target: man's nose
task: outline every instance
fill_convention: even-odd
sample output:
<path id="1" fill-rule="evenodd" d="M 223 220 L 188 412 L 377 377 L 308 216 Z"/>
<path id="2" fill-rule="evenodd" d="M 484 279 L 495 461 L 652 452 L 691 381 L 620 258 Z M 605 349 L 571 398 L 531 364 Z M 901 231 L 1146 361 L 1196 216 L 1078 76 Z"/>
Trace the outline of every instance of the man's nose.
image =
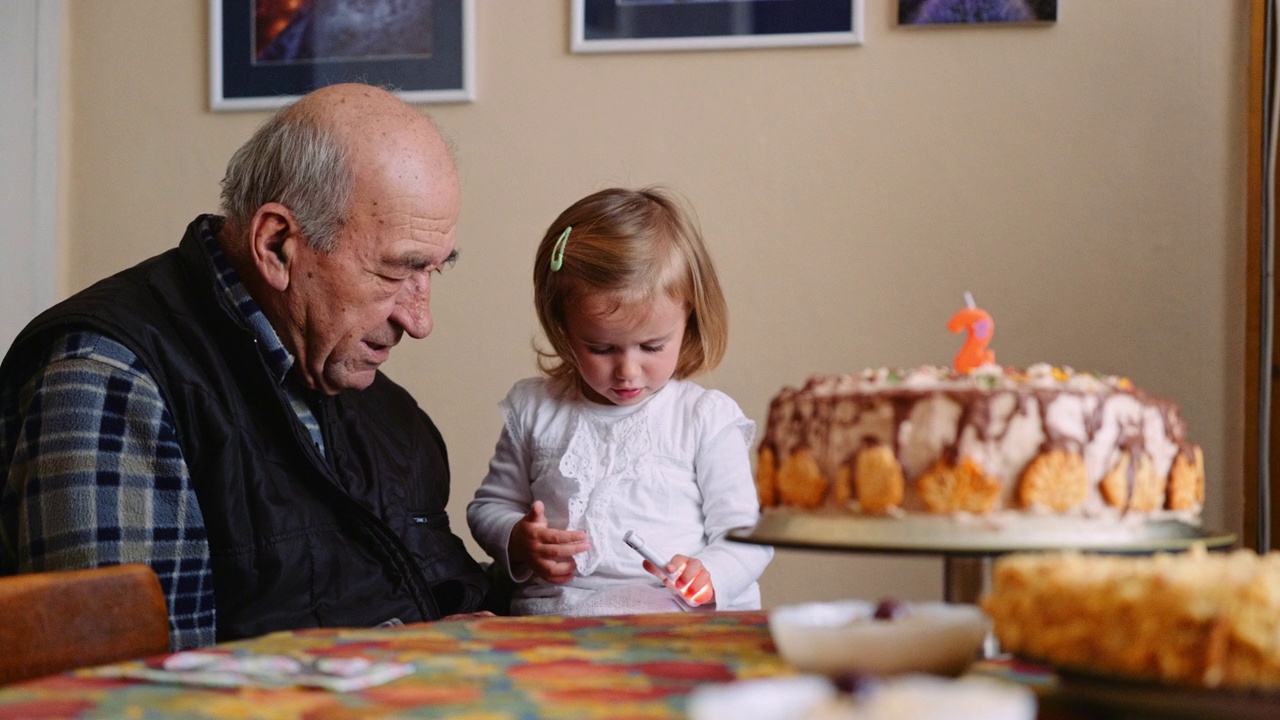
<path id="1" fill-rule="evenodd" d="M 423 278 L 411 280 L 405 285 L 391 317 L 392 321 L 401 326 L 406 333 L 415 339 L 422 339 L 428 336 L 433 328 L 433 320 L 430 309 L 430 281 L 428 276 Z"/>

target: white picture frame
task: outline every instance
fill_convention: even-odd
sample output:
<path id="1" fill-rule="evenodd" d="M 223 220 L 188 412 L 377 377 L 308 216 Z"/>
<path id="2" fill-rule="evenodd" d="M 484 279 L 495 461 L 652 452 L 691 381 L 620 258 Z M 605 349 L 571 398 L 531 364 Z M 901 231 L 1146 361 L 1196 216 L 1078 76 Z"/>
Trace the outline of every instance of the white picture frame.
<path id="1" fill-rule="evenodd" d="M 858 45 L 863 44 L 865 0 L 572 0 L 571 52 L 583 53 L 713 50 L 799 46 Z"/>
<path id="2" fill-rule="evenodd" d="M 475 75 L 475 0 L 418 0 L 403 8 L 420 15 L 429 32 L 418 33 L 429 37 L 424 48 L 409 52 L 365 53 L 348 56 L 308 56 L 262 59 L 254 20 L 255 0 L 209 0 L 210 38 L 210 108 L 215 111 L 279 108 L 322 86 L 345 81 L 359 81 L 386 87 L 409 103 L 473 102 L 476 98 Z M 367 39 L 370 32 L 354 34 Z"/>

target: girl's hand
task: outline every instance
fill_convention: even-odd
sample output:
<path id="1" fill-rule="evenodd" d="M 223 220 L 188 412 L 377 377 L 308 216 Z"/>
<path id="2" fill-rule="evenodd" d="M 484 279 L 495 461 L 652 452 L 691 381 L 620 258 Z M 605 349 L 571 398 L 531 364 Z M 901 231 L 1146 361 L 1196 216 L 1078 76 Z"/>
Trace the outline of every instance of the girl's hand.
<path id="1" fill-rule="evenodd" d="M 647 560 L 643 563 L 645 570 L 662 580 L 664 584 L 674 589 L 692 605 L 697 606 L 712 602 L 716 598 L 710 574 L 699 559 L 678 554 L 673 556 L 666 566 L 669 573 L 677 577 L 673 580 Z"/>
<path id="2" fill-rule="evenodd" d="M 580 531 L 556 530 L 548 527 L 544 513 L 544 504 L 540 501 L 535 501 L 530 511 L 513 526 L 508 546 L 508 557 L 513 566 L 525 566 L 543 580 L 553 583 L 563 583 L 572 579 L 576 566 L 572 556 L 588 549 L 589 545 L 586 534 Z"/>

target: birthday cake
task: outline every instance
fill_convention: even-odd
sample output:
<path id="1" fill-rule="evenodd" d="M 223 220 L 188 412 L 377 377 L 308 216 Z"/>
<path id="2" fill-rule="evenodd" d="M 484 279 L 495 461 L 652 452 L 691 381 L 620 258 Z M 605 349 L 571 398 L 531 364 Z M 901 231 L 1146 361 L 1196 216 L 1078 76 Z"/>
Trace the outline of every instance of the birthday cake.
<path id="1" fill-rule="evenodd" d="M 789 512 L 899 517 L 918 516 L 981 518 L 1068 518 L 1079 521 L 1125 520 L 1130 527 L 1153 518 L 1174 516 L 1197 525 L 1206 490 L 1202 450 L 1187 439 L 1185 424 L 1176 404 L 1140 392 L 1128 379 L 1039 364 L 1022 370 L 987 363 L 967 372 L 929 366 L 903 370 L 875 369 L 857 374 L 814 376 L 799 388 L 785 388 L 772 399 L 765 430 L 758 449 L 757 488 L 762 507 Z"/>

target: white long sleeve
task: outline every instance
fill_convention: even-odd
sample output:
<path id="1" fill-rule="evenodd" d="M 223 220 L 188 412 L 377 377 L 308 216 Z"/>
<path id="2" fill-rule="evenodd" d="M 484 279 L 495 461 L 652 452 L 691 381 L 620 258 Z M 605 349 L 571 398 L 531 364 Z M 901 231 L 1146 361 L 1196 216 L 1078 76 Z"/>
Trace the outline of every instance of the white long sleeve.
<path id="1" fill-rule="evenodd" d="M 508 553 L 508 545 L 512 528 L 531 508 L 533 500 L 527 447 L 512 438 L 509 427 L 504 426 L 490 463 L 488 474 L 467 507 L 467 521 L 473 536 L 483 549 L 517 582 L 527 581 L 532 574 L 528 568 L 512 568 Z"/>
<path id="2" fill-rule="evenodd" d="M 694 460 L 695 476 L 702 498 L 703 524 L 707 545 L 696 554 L 709 571 L 718 597 L 729 600 L 754 590 L 754 609 L 759 608 L 759 592 L 755 584 L 774 555 L 771 547 L 745 544 L 729 540 L 726 536 L 730 529 L 754 526 L 759 517 L 759 505 L 749 458 L 750 435 L 743 434 L 741 425 L 731 419 L 742 416 L 740 409 L 728 396 L 717 392 L 708 392 L 698 400 L 695 411 L 700 439 Z"/>

